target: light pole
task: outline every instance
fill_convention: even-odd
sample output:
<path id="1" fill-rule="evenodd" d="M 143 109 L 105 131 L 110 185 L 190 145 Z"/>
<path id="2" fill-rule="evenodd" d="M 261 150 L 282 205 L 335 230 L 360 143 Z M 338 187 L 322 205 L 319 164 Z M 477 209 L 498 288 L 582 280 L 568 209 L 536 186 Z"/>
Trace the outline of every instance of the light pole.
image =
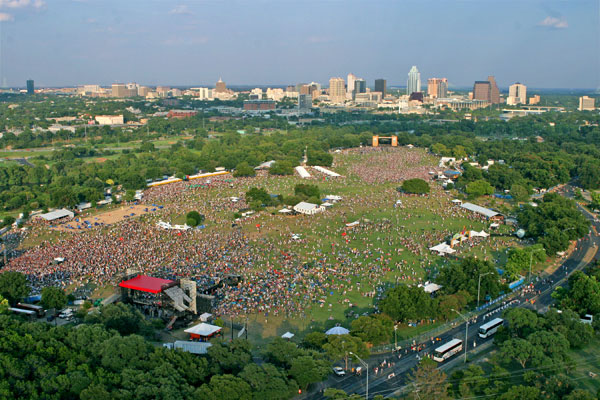
<path id="1" fill-rule="evenodd" d="M 481 279 L 482 277 L 493 273 L 494 272 L 486 272 L 488 273 L 481 274 L 479 275 L 478 286 L 477 303 L 477 308 L 479 308 L 480 300 L 480 289 Z"/>
<path id="2" fill-rule="evenodd" d="M 369 368 L 368 364 L 364 361 L 357 355 L 352 352 L 349 352 L 350 355 L 352 355 L 358 359 L 361 364 L 365 367 L 366 371 L 366 392 L 365 399 L 368 400 L 369 396 L 368 394 L 369 392 Z"/>
<path id="3" fill-rule="evenodd" d="M 397 326 L 395 323 L 394 327 L 394 331 L 395 343 L 394 351 L 398 350 L 397 349 Z"/>
<path id="4" fill-rule="evenodd" d="M 533 254 L 538 251 L 542 251 L 545 249 L 541 248 L 539 249 L 535 249 L 530 252 L 530 264 L 529 279 L 530 284 L 532 280 L 532 264 Z"/>
<path id="5" fill-rule="evenodd" d="M 468 339 L 468 327 L 469 323 L 468 318 L 467 318 L 462 314 L 456 310 L 454 309 L 450 309 L 453 311 L 457 313 L 460 317 L 464 319 L 465 323 L 465 339 L 464 343 L 465 347 L 464 358 L 464 363 L 468 362 L 467 361 L 467 357 Z"/>

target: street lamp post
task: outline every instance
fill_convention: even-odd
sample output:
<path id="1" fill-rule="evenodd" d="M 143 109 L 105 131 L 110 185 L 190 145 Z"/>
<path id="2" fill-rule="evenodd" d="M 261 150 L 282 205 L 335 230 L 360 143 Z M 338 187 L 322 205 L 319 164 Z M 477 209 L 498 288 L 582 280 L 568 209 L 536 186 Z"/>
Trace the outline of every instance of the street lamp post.
<path id="1" fill-rule="evenodd" d="M 368 364 L 364 361 L 357 355 L 352 352 L 349 352 L 349 354 L 355 356 L 364 367 L 365 367 L 366 371 L 366 392 L 365 399 L 368 400 L 369 396 L 369 368 Z"/>
<path id="2" fill-rule="evenodd" d="M 539 248 L 541 249 L 536 249 L 531 251 L 530 254 L 530 264 L 529 279 L 530 284 L 532 280 L 532 264 L 533 254 L 538 251 L 543 251 L 544 249 Z"/>
<path id="3" fill-rule="evenodd" d="M 396 351 L 398 347 L 397 344 L 397 326 L 395 323 L 394 327 L 394 331 L 395 343 L 394 351 Z"/>
<path id="4" fill-rule="evenodd" d="M 486 272 L 488 273 L 481 274 L 479 275 L 478 286 L 477 303 L 477 308 L 479 308 L 480 300 L 480 289 L 481 279 L 482 277 L 493 273 L 491 272 Z"/>
<path id="5" fill-rule="evenodd" d="M 465 340 L 464 344 L 465 346 L 464 359 L 464 363 L 468 362 L 467 361 L 467 357 L 468 339 L 468 327 L 469 323 L 468 318 L 467 318 L 462 314 L 456 310 L 454 309 L 451 310 L 455 312 L 460 316 L 460 317 L 464 319 L 465 323 Z"/>

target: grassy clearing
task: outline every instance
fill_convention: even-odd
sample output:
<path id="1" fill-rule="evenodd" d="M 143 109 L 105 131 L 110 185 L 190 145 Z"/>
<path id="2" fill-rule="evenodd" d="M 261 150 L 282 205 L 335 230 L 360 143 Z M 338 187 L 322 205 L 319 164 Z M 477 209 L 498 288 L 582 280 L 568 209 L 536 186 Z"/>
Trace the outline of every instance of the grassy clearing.
<path id="1" fill-rule="evenodd" d="M 593 393 L 600 391 L 600 357 L 597 350 L 600 348 L 600 339 L 596 337 L 592 342 L 583 349 L 571 350 L 569 355 L 573 360 L 576 366 L 574 370 L 568 375 L 574 380 L 577 387 L 591 391 Z M 590 377 L 590 372 L 597 375 L 595 378 Z"/>
<path id="2" fill-rule="evenodd" d="M 38 150 L 34 151 L 30 150 L 17 150 L 15 151 L 0 151 L 0 158 L 10 159 L 13 158 L 25 158 L 38 156 L 45 155 L 50 155 L 54 150 Z"/>

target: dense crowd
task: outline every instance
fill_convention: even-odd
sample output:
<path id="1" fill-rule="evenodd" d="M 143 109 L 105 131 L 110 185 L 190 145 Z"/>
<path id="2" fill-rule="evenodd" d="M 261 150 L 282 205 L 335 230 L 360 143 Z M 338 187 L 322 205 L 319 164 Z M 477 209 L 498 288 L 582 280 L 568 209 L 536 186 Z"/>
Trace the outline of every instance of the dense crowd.
<path id="1" fill-rule="evenodd" d="M 280 178 L 261 173 L 257 177 L 233 179 L 222 177 L 196 182 L 182 182 L 151 188 L 144 193 L 143 204 L 162 204 L 164 208 L 142 217 L 79 233 L 62 233 L 56 242 L 46 241 L 11 261 L 8 268 L 26 273 L 35 292 L 39 292 L 43 286 L 78 287 L 88 283 L 117 284 L 129 269 L 168 279 L 189 278 L 197 281 L 200 288 L 214 285 L 230 274 L 239 275 L 244 279 L 236 286 L 224 285 L 217 289 L 217 315 L 235 315 L 259 312 L 267 316 L 273 314 L 302 314 L 308 306 L 332 308 L 331 295 L 336 294 L 336 301 L 350 306 L 349 294 L 358 293 L 364 297 L 376 297 L 382 293 L 379 289 L 391 281 L 419 284 L 448 261 L 431 253 L 428 248 L 456 233 L 446 222 L 460 218 L 481 229 L 484 224 L 478 217 L 452 204 L 448 195 L 436 185 L 426 198 L 402 194 L 392 187 L 350 192 L 332 208 L 323 213 L 310 216 L 284 216 L 276 213 L 265 219 L 256 214 L 233 224 L 232 213 L 246 207 L 243 194 L 251 187 L 268 187 L 270 193 L 291 195 L 296 178 Z M 341 162 L 336 166 L 347 176 L 343 185 L 372 185 L 382 178 L 392 179 L 413 174 L 412 169 L 417 165 L 421 174 L 429 169 L 423 159 L 423 153 L 401 149 L 379 153 L 375 148 L 357 162 Z M 172 221 L 194 209 L 205 215 L 207 228 L 184 231 L 165 230 L 155 225 L 160 220 Z M 335 189 L 339 182 L 321 181 L 322 191 Z M 458 252 L 467 251 L 479 242 L 472 241 L 457 248 Z M 65 261 L 59 265 L 52 262 L 55 257 L 64 257 Z M 357 220 L 359 224 L 350 228 L 345 224 Z M 378 217 L 384 210 L 391 218 Z M 401 207 L 394 207 L 398 198 L 403 202 Z M 300 240 L 293 238 L 294 233 L 302 233 Z"/>

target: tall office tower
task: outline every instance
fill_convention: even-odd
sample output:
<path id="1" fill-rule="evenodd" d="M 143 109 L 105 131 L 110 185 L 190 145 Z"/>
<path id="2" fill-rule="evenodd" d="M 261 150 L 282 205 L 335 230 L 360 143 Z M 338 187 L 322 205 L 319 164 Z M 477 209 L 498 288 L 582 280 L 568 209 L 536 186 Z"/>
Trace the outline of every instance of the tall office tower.
<path id="1" fill-rule="evenodd" d="M 347 86 L 346 88 L 347 98 L 350 99 L 353 97 L 353 94 L 355 86 L 355 81 L 357 78 L 354 74 L 350 73 L 347 76 Z"/>
<path id="2" fill-rule="evenodd" d="M 386 94 L 387 87 L 385 79 L 376 79 L 375 82 L 374 92 L 381 92 L 382 94 L 382 98 L 385 98 Z"/>
<path id="3" fill-rule="evenodd" d="M 144 86 L 139 86 L 137 89 L 137 95 L 139 96 L 146 97 L 150 91 L 150 90 L 148 87 Z"/>
<path id="4" fill-rule="evenodd" d="M 428 78 L 427 92 L 429 97 L 436 98 L 447 98 L 447 86 L 448 86 L 446 78 Z"/>
<path id="5" fill-rule="evenodd" d="M 527 90 L 526 86 L 517 82 L 509 87 L 509 95 L 507 99 L 507 105 L 526 104 L 527 102 Z"/>
<path id="6" fill-rule="evenodd" d="M 127 89 L 126 85 L 122 84 L 112 84 L 112 97 L 117 97 L 121 98 L 126 97 Z"/>
<path id="7" fill-rule="evenodd" d="M 437 95 L 438 98 L 446 98 L 448 95 L 448 83 L 447 78 L 442 78 L 438 84 L 438 88 Z"/>
<path id="8" fill-rule="evenodd" d="M 358 78 L 354 82 L 354 90 L 352 96 L 353 100 L 355 98 L 356 94 L 365 93 L 366 93 L 366 81 L 363 79 Z"/>
<path id="9" fill-rule="evenodd" d="M 492 104 L 499 104 L 500 100 L 499 89 L 495 81 L 495 80 L 494 76 L 488 76 L 488 82 L 490 82 L 490 100 Z"/>
<path id="10" fill-rule="evenodd" d="M 581 111 L 593 111 L 595 108 L 595 99 L 587 96 L 583 96 L 579 98 L 579 108 L 577 108 Z"/>
<path id="11" fill-rule="evenodd" d="M 27 93 L 28 94 L 30 95 L 35 93 L 34 86 L 34 80 L 30 80 L 32 79 L 26 81 Z"/>
<path id="12" fill-rule="evenodd" d="M 301 112 L 306 112 L 311 110 L 312 104 L 312 96 L 308 94 L 300 94 L 298 97 L 298 110 Z"/>
<path id="13" fill-rule="evenodd" d="M 409 95 L 415 92 L 420 92 L 421 90 L 420 72 L 418 70 L 416 66 L 412 66 L 408 74 L 407 89 L 407 94 Z"/>
<path id="14" fill-rule="evenodd" d="M 488 76 L 488 81 L 476 81 L 474 85 L 473 94 L 473 100 L 481 100 L 489 102 L 491 104 L 500 104 L 499 90 L 496 84 L 495 80 L 493 76 Z"/>
<path id="15" fill-rule="evenodd" d="M 334 77 L 329 80 L 329 93 L 330 101 L 337 104 L 344 103 L 346 97 L 345 82 L 342 78 Z"/>
<path id="16" fill-rule="evenodd" d="M 475 100 L 481 100 L 485 101 L 490 102 L 490 82 L 486 81 L 475 81 L 473 91 L 472 99 Z"/>
<path id="17" fill-rule="evenodd" d="M 224 83 L 220 77 L 215 86 L 215 91 L 218 93 L 223 93 L 227 91 L 225 81 Z"/>

